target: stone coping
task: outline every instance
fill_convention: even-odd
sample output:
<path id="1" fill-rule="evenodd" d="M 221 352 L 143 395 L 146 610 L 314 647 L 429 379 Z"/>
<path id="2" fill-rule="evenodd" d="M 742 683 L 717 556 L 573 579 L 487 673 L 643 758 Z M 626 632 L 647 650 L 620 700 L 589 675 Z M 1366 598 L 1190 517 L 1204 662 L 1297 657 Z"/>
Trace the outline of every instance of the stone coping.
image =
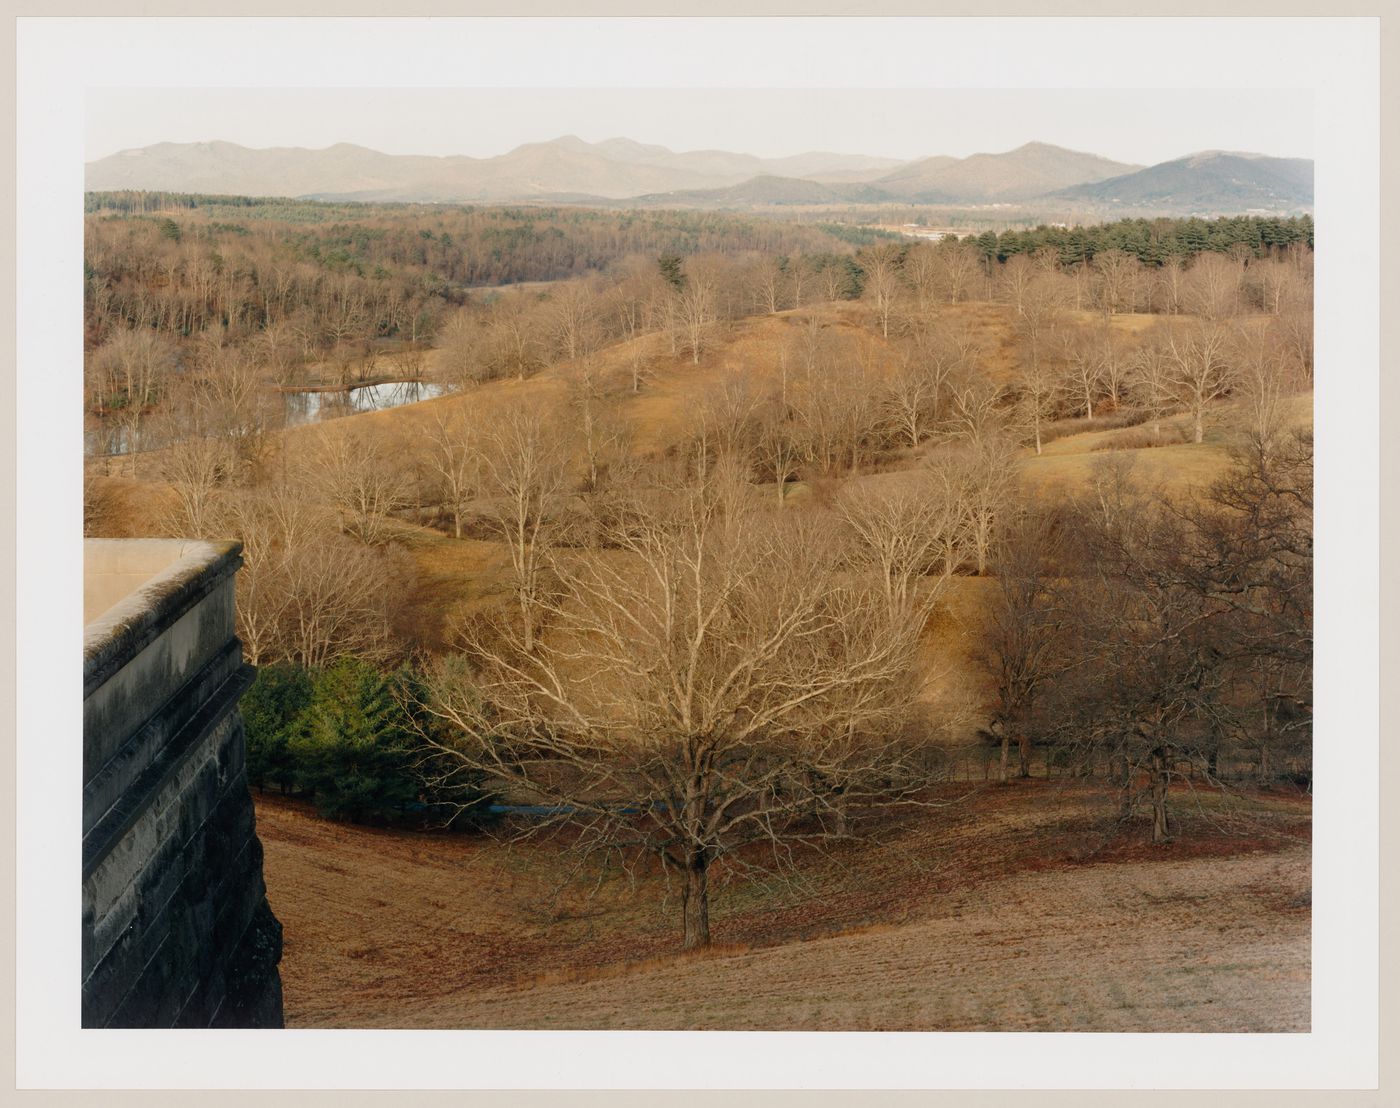
<path id="1" fill-rule="evenodd" d="M 94 619 L 84 629 L 84 693 L 85 698 L 241 566 L 242 543 L 234 540 L 210 541 L 143 539 L 86 539 L 85 544 L 85 573 L 107 574 L 145 581 Z"/>

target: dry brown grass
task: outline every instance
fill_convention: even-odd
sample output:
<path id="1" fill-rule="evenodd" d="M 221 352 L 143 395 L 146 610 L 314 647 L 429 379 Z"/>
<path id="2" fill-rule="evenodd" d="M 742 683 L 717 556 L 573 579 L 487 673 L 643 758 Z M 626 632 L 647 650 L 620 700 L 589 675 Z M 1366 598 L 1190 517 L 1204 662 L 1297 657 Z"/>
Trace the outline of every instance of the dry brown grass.
<path id="1" fill-rule="evenodd" d="M 630 392 L 631 345 L 622 343 L 599 354 L 604 373 L 619 396 L 635 453 L 660 453 L 677 443 L 688 430 L 700 393 L 739 373 L 749 374 L 758 386 L 776 375 L 779 352 L 806 311 L 815 311 L 856 343 L 870 364 L 881 365 L 893 358 L 889 345 L 870 332 L 870 308 L 845 302 L 740 321 L 694 366 L 688 356 L 665 356 L 659 335 L 639 339 L 650 353 L 651 373 L 639 394 Z M 1207 442 L 1186 443 L 1181 419 L 1163 421 L 1173 445 L 1150 447 L 1125 443 L 1120 430 L 1100 429 L 1065 435 L 1048 443 L 1038 458 L 1029 448 L 1022 452 L 1022 474 L 1028 489 L 1040 493 L 1055 489 L 1072 492 L 1084 487 L 1107 450 L 1136 460 L 1135 473 L 1143 486 L 1180 492 L 1210 484 L 1229 467 L 1231 446 L 1239 444 L 1241 414 L 1229 403 L 1216 406 L 1207 420 Z M 443 647 L 454 618 L 508 598 L 507 558 L 500 544 L 468 538 L 459 541 L 428 527 L 396 522 L 392 537 L 406 547 L 417 569 L 400 618 L 420 647 Z M 523 380 L 490 381 L 466 393 L 293 429 L 283 436 L 292 456 L 306 448 L 313 434 L 374 433 L 405 452 L 424 437 L 432 420 L 442 412 L 463 407 L 486 414 L 523 403 L 560 398 L 572 366 L 565 363 Z M 969 579 L 955 582 L 946 612 L 931 626 L 927 652 L 932 681 L 927 699 L 936 700 L 956 689 L 975 688 L 983 680 L 968 656 L 969 635 L 986 582 Z M 120 535 L 152 534 L 168 489 L 149 478 L 156 460 L 145 456 L 143 481 L 114 477 L 100 479 L 111 495 L 112 513 L 102 533 Z M 975 301 L 943 308 L 945 314 L 970 328 L 978 338 L 988 370 L 995 378 L 1009 377 L 1015 360 L 1010 307 Z M 789 487 L 785 503 L 794 508 L 829 496 L 839 483 L 827 480 L 819 486 L 795 483 Z M 1311 424 L 1311 396 L 1293 398 L 1288 419 L 1298 427 Z M 1118 315 L 1113 326 L 1139 332 L 1157 317 Z M 917 464 L 929 450 L 921 447 L 918 455 L 889 462 L 892 468 Z M 869 469 L 848 481 L 879 481 L 882 475 Z M 428 352 L 430 374 L 437 353 Z"/>
<path id="2" fill-rule="evenodd" d="M 875 829 L 872 839 L 803 858 L 804 884 L 770 893 L 748 885 L 720 888 L 712 905 L 716 948 L 696 955 L 678 955 L 678 904 L 657 876 L 606 876 L 591 897 L 585 884 L 558 891 L 571 862 L 559 842 L 509 847 L 488 839 L 354 828 L 321 822 L 297 803 L 259 797 L 258 824 L 271 903 L 287 929 L 283 974 L 289 1026 L 821 1029 L 1294 1030 L 1307 1027 L 1309 994 L 1307 798 L 1256 798 L 1233 805 L 1229 831 L 1221 830 L 1219 799 L 1180 797 L 1181 838 L 1162 849 L 1148 846 L 1141 826 L 1120 832 L 1104 821 L 1106 800 L 1095 788 L 1036 780 L 980 790 L 969 800 Z"/>

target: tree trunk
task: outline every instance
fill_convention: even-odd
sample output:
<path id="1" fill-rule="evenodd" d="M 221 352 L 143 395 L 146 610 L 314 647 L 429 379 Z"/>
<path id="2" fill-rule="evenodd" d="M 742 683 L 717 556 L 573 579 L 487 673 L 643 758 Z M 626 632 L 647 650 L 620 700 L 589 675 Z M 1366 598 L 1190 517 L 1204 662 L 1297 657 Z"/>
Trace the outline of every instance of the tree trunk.
<path id="1" fill-rule="evenodd" d="M 1203 442 L 1203 423 L 1202 412 L 1198 409 L 1194 414 L 1194 442 L 1199 444 Z"/>
<path id="2" fill-rule="evenodd" d="M 1157 843 L 1166 842 L 1170 832 L 1167 809 L 1168 783 L 1169 779 L 1166 752 L 1160 747 L 1152 750 L 1151 759 L 1152 783 L 1151 787 L 1153 812 L 1152 842 Z"/>
<path id="3" fill-rule="evenodd" d="M 687 862 L 686 881 L 683 896 L 684 934 L 683 949 L 688 950 L 706 946 L 710 943 L 708 900 L 708 859 L 703 851 L 691 851 Z"/>
<path id="4" fill-rule="evenodd" d="M 1119 819 L 1127 819 L 1132 815 L 1134 804 L 1132 766 L 1126 755 L 1119 752 L 1110 757 L 1109 774 L 1120 790 Z"/>
<path id="5" fill-rule="evenodd" d="M 1008 783 L 1009 755 L 1009 734 L 1004 732 L 1001 739 L 1000 768 L 999 782 L 1004 785 Z"/>
<path id="6" fill-rule="evenodd" d="M 1019 758 L 1019 777 L 1024 778 L 1030 778 L 1029 762 L 1030 758 L 1030 741 L 1028 736 L 1023 733 L 1018 736 Z"/>

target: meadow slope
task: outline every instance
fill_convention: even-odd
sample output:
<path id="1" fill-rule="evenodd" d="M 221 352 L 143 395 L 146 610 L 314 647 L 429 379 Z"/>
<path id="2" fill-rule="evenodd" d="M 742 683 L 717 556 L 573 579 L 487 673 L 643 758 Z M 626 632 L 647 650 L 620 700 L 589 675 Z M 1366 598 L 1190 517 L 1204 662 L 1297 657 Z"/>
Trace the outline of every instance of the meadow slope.
<path id="1" fill-rule="evenodd" d="M 356 828 L 319 821 L 300 803 L 260 796 L 257 813 L 270 901 L 287 931 L 282 973 L 289 1027 L 605 1028 L 847 1030 L 1306 1031 L 1310 1004 L 1309 798 L 1290 795 L 1180 798 L 1181 836 L 1167 847 L 1149 848 L 1140 827 L 1115 828 L 1098 789 L 1040 778 L 1004 788 L 995 786 L 909 821 L 878 828 L 872 841 L 804 860 L 804 883 L 768 891 L 742 884 L 721 890 L 714 901 L 715 948 L 697 955 L 678 955 L 677 900 L 656 876 L 585 875 L 565 885 L 571 858 L 556 841 L 516 847 L 488 838 Z"/>

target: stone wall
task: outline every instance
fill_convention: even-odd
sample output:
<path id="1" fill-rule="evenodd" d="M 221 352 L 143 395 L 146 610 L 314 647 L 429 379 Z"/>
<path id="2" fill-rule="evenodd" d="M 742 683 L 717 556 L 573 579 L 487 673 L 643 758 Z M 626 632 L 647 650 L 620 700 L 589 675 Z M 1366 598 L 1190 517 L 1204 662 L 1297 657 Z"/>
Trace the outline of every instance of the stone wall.
<path id="1" fill-rule="evenodd" d="M 84 1027 L 281 1027 L 281 929 L 266 901 L 261 855 L 244 768 L 244 731 L 236 704 L 253 677 L 234 632 L 234 574 L 241 563 L 240 544 L 153 540 L 86 540 L 85 549 L 84 739 L 82 882 L 82 1019 Z"/>

